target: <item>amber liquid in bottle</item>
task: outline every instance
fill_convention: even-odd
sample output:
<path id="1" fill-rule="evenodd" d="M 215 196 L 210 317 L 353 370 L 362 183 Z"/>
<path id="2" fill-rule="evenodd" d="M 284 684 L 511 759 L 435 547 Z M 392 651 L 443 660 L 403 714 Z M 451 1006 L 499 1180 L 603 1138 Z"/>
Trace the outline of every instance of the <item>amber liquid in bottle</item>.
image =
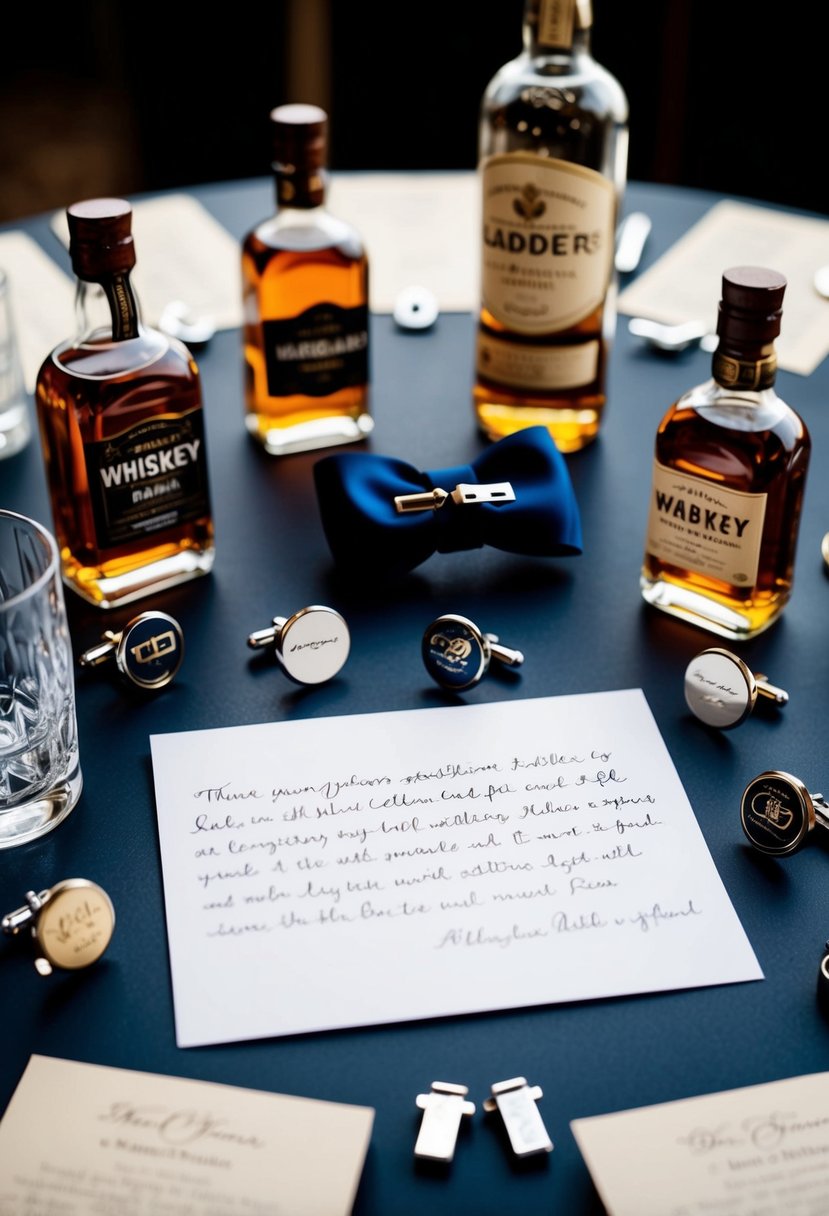
<path id="1" fill-rule="evenodd" d="M 327 114 L 317 106 L 294 104 L 277 107 L 271 112 L 277 213 L 247 234 L 242 251 L 246 426 L 250 433 L 272 456 L 361 440 L 374 428 L 368 406 L 368 260 L 357 232 L 325 209 Z"/>
<path id="2" fill-rule="evenodd" d="M 642 594 L 648 603 L 733 641 L 750 637 L 767 628 L 780 615 L 791 594 L 798 532 L 811 445 L 807 428 L 798 414 L 779 398 L 773 386 L 777 366 L 770 334 L 777 335 L 785 279 L 756 268 L 740 268 L 725 273 L 723 291 L 753 303 L 752 293 L 760 296 L 756 319 L 745 309 L 739 316 L 737 338 L 725 297 L 720 312 L 720 348 L 713 358 L 714 378 L 683 395 L 668 411 L 658 429 L 655 445 L 655 476 L 641 580 Z M 771 306 L 761 299 L 775 293 Z M 759 325 L 759 338 L 748 340 Z"/>
<path id="3" fill-rule="evenodd" d="M 572 452 L 588 444 L 598 433 L 606 400 L 607 359 L 615 327 L 615 286 L 612 263 L 615 222 L 626 177 L 627 145 L 627 103 L 620 85 L 589 54 L 589 27 L 581 25 L 585 6 L 573 7 L 569 46 L 545 46 L 550 29 L 547 0 L 526 0 L 523 54 L 496 73 L 483 98 L 479 141 L 480 167 L 484 191 L 483 274 L 484 297 L 479 318 L 474 407 L 480 428 L 494 440 L 527 426 L 546 425 L 561 451 Z M 597 238 L 591 203 L 590 222 L 583 225 L 592 243 L 570 256 L 566 236 L 581 224 L 580 210 L 561 203 L 560 196 L 589 190 L 600 197 L 601 231 Z M 501 209 L 502 224 L 493 222 L 487 197 L 489 166 L 500 160 L 514 187 L 513 213 Z M 489 279 L 493 301 L 487 301 L 487 259 L 499 255 L 497 241 L 521 243 L 535 241 L 536 255 L 505 259 Z M 603 264 L 599 284 L 571 308 L 572 282 L 586 263 Z M 545 185 L 545 166 L 567 170 L 571 175 Z M 552 303 L 548 328 L 533 317 L 543 315 L 544 297 Z M 504 197 L 504 177 L 492 197 Z"/>
<path id="4" fill-rule="evenodd" d="M 88 446 L 119 438 L 147 421 L 161 419 L 168 434 L 184 431 L 185 442 L 194 443 L 193 423 L 199 420 L 195 435 L 201 436 L 201 399 L 198 368 L 183 345 L 151 330 L 125 342 L 113 342 L 108 334 L 99 334 L 77 346 L 71 342 L 57 348 L 43 365 L 38 380 L 37 401 L 56 537 L 60 549 L 64 581 L 88 601 L 105 608 L 128 602 L 209 571 L 213 562 L 213 523 L 205 499 L 201 510 L 181 512 L 186 518 L 164 528 L 161 515 L 144 531 L 141 527 L 142 506 L 133 508 L 137 538 L 102 547 L 93 510 L 86 454 Z M 147 435 L 148 452 L 159 436 Z M 148 497 L 145 513 L 153 509 L 153 500 Z M 178 496 L 173 489 L 168 497 L 174 504 Z"/>

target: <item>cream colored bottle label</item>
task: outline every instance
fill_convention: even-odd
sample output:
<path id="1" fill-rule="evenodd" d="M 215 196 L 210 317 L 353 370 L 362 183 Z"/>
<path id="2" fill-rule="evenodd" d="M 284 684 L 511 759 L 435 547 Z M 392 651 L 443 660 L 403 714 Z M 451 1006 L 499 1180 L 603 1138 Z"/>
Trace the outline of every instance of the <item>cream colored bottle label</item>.
<path id="1" fill-rule="evenodd" d="M 726 488 L 714 482 L 668 468 L 655 461 L 652 494 L 647 530 L 646 553 L 658 560 L 723 581 L 739 588 L 751 588 L 756 584 L 767 499 L 767 495 L 745 493 Z"/>
<path id="2" fill-rule="evenodd" d="M 571 327 L 602 306 L 610 280 L 613 252 L 615 197 L 613 185 L 598 172 L 579 165 L 522 152 L 493 155 L 482 162 L 483 214 L 482 298 L 484 307 L 506 328 L 524 334 L 554 333 Z"/>
<path id="3" fill-rule="evenodd" d="M 513 340 L 500 339 L 480 330 L 477 341 L 477 368 L 479 375 L 500 385 L 542 393 L 551 388 L 563 390 L 589 384 L 597 378 L 600 347 L 598 340 L 572 345 L 529 345 Z"/>

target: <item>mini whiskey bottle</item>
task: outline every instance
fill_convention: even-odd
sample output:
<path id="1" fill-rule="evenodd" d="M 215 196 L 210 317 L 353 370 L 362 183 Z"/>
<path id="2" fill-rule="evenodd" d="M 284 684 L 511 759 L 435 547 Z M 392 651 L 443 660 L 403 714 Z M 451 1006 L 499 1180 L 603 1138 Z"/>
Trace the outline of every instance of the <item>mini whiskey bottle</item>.
<path id="1" fill-rule="evenodd" d="M 121 199 L 94 199 L 68 207 L 71 259 L 77 278 L 78 336 L 58 346 L 43 363 L 37 379 L 36 400 L 55 530 L 61 554 L 63 580 L 82 597 L 102 608 L 112 608 L 210 571 L 214 556 L 199 370 L 188 350 L 179 342 L 142 325 L 129 274 L 135 263 L 130 204 Z"/>
<path id="2" fill-rule="evenodd" d="M 546 425 L 561 451 L 576 451 L 596 437 L 604 409 L 607 360 L 615 325 L 614 233 L 627 172 L 627 101 L 620 85 L 590 54 L 591 0 L 525 0 L 523 53 L 500 69 L 484 92 L 479 141 L 482 212 L 481 303 L 477 340 L 474 406 L 480 428 L 493 440 L 527 426 Z"/>
<path id="3" fill-rule="evenodd" d="M 791 595 L 795 551 L 811 442 L 804 422 L 775 392 L 776 359 L 773 342 L 779 331 L 786 278 L 771 270 L 742 266 L 724 272 L 718 322 L 719 346 L 713 357 L 712 379 L 682 396 L 666 413 L 656 435 L 654 470 L 641 588 L 648 603 L 729 639 L 747 638 L 767 628 L 781 612 Z"/>
<path id="4" fill-rule="evenodd" d="M 278 455 L 361 440 L 373 429 L 368 403 L 368 261 L 357 232 L 325 210 L 325 157 L 327 116 L 323 110 L 311 105 L 285 105 L 271 111 L 277 213 L 247 235 L 242 250 L 246 423 L 248 431 L 270 454 Z"/>

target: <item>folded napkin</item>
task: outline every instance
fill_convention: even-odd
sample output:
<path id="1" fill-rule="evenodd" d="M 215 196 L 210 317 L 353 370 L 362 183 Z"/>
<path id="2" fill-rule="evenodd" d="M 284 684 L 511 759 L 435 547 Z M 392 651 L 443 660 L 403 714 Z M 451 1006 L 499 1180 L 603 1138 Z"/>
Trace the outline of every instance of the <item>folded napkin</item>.
<path id="1" fill-rule="evenodd" d="M 509 552 L 539 556 L 571 556 L 582 551 L 580 516 L 566 464 L 544 426 L 523 429 L 491 446 L 471 464 L 422 472 L 402 460 L 366 453 L 347 453 L 324 457 L 313 468 L 323 528 L 336 563 L 352 569 L 385 574 L 410 571 L 435 552 L 448 553 L 487 545 Z M 394 499 L 412 495 L 418 497 L 400 510 Z M 504 482 L 515 499 L 505 501 Z"/>

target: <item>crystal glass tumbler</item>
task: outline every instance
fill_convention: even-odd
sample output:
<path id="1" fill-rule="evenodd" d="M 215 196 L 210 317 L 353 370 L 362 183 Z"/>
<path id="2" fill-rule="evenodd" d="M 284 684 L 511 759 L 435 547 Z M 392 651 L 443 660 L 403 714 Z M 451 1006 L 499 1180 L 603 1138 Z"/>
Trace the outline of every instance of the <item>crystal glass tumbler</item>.
<path id="1" fill-rule="evenodd" d="M 73 661 L 59 570 L 59 557 L 54 537 L 37 522 L 10 511 L 0 511 L 0 850 L 35 839 L 58 825 L 76 805 L 83 784 L 79 763 L 74 694 Z"/>

